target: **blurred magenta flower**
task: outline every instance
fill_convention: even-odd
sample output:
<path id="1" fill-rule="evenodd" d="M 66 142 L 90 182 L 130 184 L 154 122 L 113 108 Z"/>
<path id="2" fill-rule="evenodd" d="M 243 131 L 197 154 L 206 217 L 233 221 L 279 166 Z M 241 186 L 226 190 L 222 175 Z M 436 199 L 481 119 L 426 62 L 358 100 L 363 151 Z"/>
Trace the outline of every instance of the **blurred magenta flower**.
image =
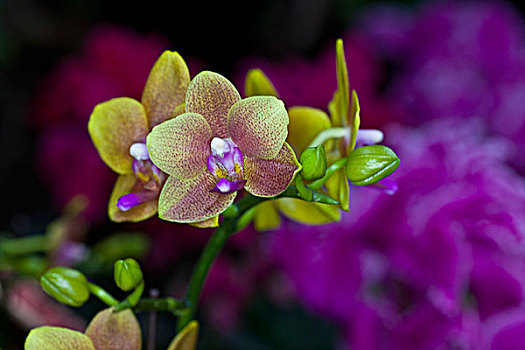
<path id="1" fill-rule="evenodd" d="M 414 11 L 394 5 L 379 5 L 358 16 L 361 20 L 358 31 L 374 45 L 376 53 L 392 62 L 396 68 L 386 96 L 398 102 L 401 109 L 404 122 L 416 125 L 428 119 L 448 117 L 479 117 L 485 119 L 490 128 L 490 132 L 508 137 L 514 141 L 517 147 L 525 147 L 525 110 L 524 106 L 525 86 L 525 38 L 523 22 L 519 14 L 511 5 L 504 2 L 461 2 L 444 1 L 423 3 Z M 514 161 L 518 161 L 517 167 L 524 165 L 525 159 L 521 153 L 517 152 Z"/>
<path id="2" fill-rule="evenodd" d="M 405 164 L 395 176 L 400 189 L 393 198 L 364 188 L 355 190 L 352 199 L 353 215 L 345 216 L 340 223 L 298 230 L 291 222 L 276 234 L 274 244 L 275 257 L 294 282 L 299 297 L 308 307 L 345 325 L 350 343 L 354 348 L 371 349 L 387 345 L 396 349 L 415 349 L 457 346 L 470 349 L 485 321 L 522 305 L 523 296 L 525 256 L 523 249 L 525 238 L 525 223 L 521 217 L 525 207 L 525 182 L 504 165 L 509 148 L 508 141 L 486 137 L 482 121 L 470 120 L 459 123 L 452 118 L 431 123 L 419 129 L 410 129 L 399 126 L 386 129 L 387 139 L 398 151 Z M 293 256 L 288 253 L 291 246 L 295 248 Z M 369 338 L 362 334 L 382 335 Z"/>

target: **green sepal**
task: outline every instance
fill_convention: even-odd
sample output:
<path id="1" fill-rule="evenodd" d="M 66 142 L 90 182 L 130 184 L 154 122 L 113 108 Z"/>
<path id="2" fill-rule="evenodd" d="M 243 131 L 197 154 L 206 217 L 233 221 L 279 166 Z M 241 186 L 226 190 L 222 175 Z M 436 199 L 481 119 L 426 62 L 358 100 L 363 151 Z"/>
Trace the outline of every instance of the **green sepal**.
<path id="1" fill-rule="evenodd" d="M 337 89 L 334 94 L 332 99 L 329 104 L 328 107 L 332 120 L 332 125 L 336 127 L 341 126 L 346 126 L 348 121 L 348 117 L 350 110 L 349 106 L 350 98 L 349 84 L 348 77 L 348 73 L 342 40 L 338 39 L 336 43 L 336 61 L 337 83 Z"/>
<path id="2" fill-rule="evenodd" d="M 114 265 L 114 277 L 116 285 L 121 289 L 125 291 L 129 291 L 137 287 L 143 280 L 143 275 L 140 266 L 136 260 L 131 258 L 123 260 L 117 260 Z"/>
<path id="3" fill-rule="evenodd" d="M 245 80 L 244 93 L 245 97 L 258 96 L 273 96 L 279 98 L 279 95 L 276 90 L 274 86 L 270 80 L 261 69 L 256 68 L 248 71 Z"/>
<path id="4" fill-rule="evenodd" d="M 323 177 L 326 173 L 327 167 L 327 163 L 325 150 L 323 145 L 318 145 L 320 146 L 307 148 L 300 156 L 300 162 L 303 167 L 301 173 L 302 178 L 309 181 L 318 179 Z"/>
<path id="5" fill-rule="evenodd" d="M 346 174 L 352 184 L 360 186 L 373 184 L 393 173 L 398 167 L 400 163 L 400 160 L 394 152 L 388 147 L 380 145 L 372 145 L 355 149 L 349 156 L 346 166 Z"/>
<path id="6" fill-rule="evenodd" d="M 80 271 L 65 267 L 53 267 L 43 274 L 40 279 L 40 283 L 44 291 L 61 303 L 71 306 L 78 307 L 83 305 L 88 300 L 90 293 L 87 286 L 88 283 L 86 278 Z"/>

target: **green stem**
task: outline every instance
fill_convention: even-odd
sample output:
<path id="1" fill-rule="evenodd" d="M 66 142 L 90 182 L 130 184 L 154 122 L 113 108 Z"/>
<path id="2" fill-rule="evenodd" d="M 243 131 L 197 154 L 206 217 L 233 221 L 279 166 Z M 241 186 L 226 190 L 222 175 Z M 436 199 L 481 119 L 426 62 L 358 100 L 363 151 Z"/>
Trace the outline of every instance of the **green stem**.
<path id="1" fill-rule="evenodd" d="M 19 255 L 31 254 L 41 252 L 46 252 L 48 249 L 48 241 L 46 235 L 33 235 L 33 236 L 18 238 L 7 239 L 0 241 L 0 251 L 4 252 L 5 254 L 10 256 Z"/>
<path id="2" fill-rule="evenodd" d="M 338 170 L 346 166 L 348 159 L 347 157 L 339 159 L 335 162 L 329 167 L 328 168 L 325 175 L 321 178 L 309 184 L 308 187 L 313 190 L 319 190 L 330 177 Z"/>
<path id="3" fill-rule="evenodd" d="M 350 135 L 350 128 L 346 127 L 335 127 L 337 128 L 332 128 L 324 130 L 320 133 L 317 136 L 310 144 L 308 147 L 316 147 L 323 144 L 324 143 L 329 140 L 335 138 L 341 138 Z"/>
<path id="4" fill-rule="evenodd" d="M 151 298 L 141 299 L 134 308 L 134 312 L 159 311 L 165 311 L 170 312 L 176 315 L 179 315 L 183 312 L 188 309 L 187 303 L 183 301 L 168 297 L 159 299 L 157 298 Z"/>
<path id="5" fill-rule="evenodd" d="M 141 297 L 143 293 L 145 284 L 143 280 L 140 283 L 126 299 L 125 299 L 117 305 L 115 307 L 113 312 L 117 312 L 127 308 L 132 308 L 136 306 Z"/>
<path id="6" fill-rule="evenodd" d="M 202 288 L 212 264 L 222 249 L 229 237 L 238 231 L 238 228 L 243 226 L 237 224 L 240 218 L 248 211 L 253 208 L 258 204 L 267 200 L 285 197 L 301 198 L 295 186 L 290 186 L 282 193 L 276 197 L 266 198 L 247 195 L 237 202 L 231 205 L 223 214 L 224 219 L 208 241 L 196 265 L 190 280 L 184 301 L 187 303 L 187 308 L 180 311 L 180 315 L 177 326 L 177 332 L 181 331 L 194 317 L 196 312 L 201 293 Z M 314 201 L 326 201 L 324 197 L 320 198 L 314 193 Z"/>
<path id="7" fill-rule="evenodd" d="M 202 288 L 211 266 L 222 249 L 228 239 L 234 232 L 234 219 L 225 218 L 220 227 L 215 230 L 204 249 L 196 266 L 189 283 L 185 299 L 189 305 L 188 309 L 182 311 L 177 324 L 177 331 L 181 331 L 194 317 L 200 297 Z"/>
<path id="8" fill-rule="evenodd" d="M 115 306 L 119 303 L 117 299 L 116 299 L 110 294 L 98 285 L 88 282 L 87 287 L 88 285 L 88 290 L 102 301 L 109 306 Z"/>

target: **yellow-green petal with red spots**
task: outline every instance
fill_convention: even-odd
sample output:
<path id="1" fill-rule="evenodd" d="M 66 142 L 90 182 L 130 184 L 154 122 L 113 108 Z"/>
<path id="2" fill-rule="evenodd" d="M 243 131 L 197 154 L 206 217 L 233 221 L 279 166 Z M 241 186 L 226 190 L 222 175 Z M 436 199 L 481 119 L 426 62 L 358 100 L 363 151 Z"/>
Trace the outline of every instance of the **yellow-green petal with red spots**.
<path id="1" fill-rule="evenodd" d="M 256 68 L 248 71 L 246 75 L 244 87 L 244 97 L 259 96 L 273 96 L 279 98 L 279 95 L 270 79 L 266 75 L 261 69 Z"/>
<path id="2" fill-rule="evenodd" d="M 190 79 L 189 71 L 185 62 L 177 52 L 165 51 L 158 59 L 154 65 L 148 77 L 142 96 L 142 100 L 149 122 L 149 128 L 161 123 L 171 118 L 176 107 L 184 102 L 186 92 Z"/>
<path id="3" fill-rule="evenodd" d="M 143 105 L 139 102 L 131 98 L 124 97 L 112 99 L 96 105 L 90 117 L 88 124 L 88 130 L 92 140 L 101 158 L 111 169 L 120 174 L 128 174 L 132 173 L 132 163 L 133 159 L 129 152 L 131 145 L 138 142 L 144 142 L 148 131 L 148 123 Z"/>
<path id="4" fill-rule="evenodd" d="M 31 331 L 26 339 L 24 347 L 25 350 L 97 350 L 90 338 L 83 333 L 65 328 L 44 326 L 36 328 Z"/>
<path id="5" fill-rule="evenodd" d="M 276 206 L 276 201 L 272 200 L 268 200 L 257 205 L 256 210 L 254 217 L 254 228 L 258 231 L 264 231 L 271 230 L 275 229 L 279 227 L 281 222 Z"/>
<path id="6" fill-rule="evenodd" d="M 140 350 L 142 346 L 142 338 L 140 326 L 133 312 L 128 309 L 114 313 L 111 307 L 100 312 L 93 318 L 85 332 L 87 336 L 91 339 L 96 349 L 113 350 Z"/>
<path id="7" fill-rule="evenodd" d="M 158 201 L 157 196 L 153 199 L 133 207 L 126 211 L 120 210 L 117 206 L 117 202 L 121 197 L 134 191 L 138 191 L 142 189 L 135 174 L 128 174 L 126 175 L 119 175 L 111 193 L 108 205 L 108 217 L 114 222 L 137 222 L 145 220 L 153 216 L 157 213 L 157 205 Z"/>
<path id="8" fill-rule="evenodd" d="M 217 181 L 209 172 L 204 172 L 191 179 L 182 180 L 172 176 L 168 178 L 161 192 L 159 199 L 159 206 L 158 210 L 160 218 L 169 221 L 184 223 L 195 223 L 210 219 L 223 212 L 228 206 L 232 204 L 236 196 L 237 191 L 230 194 L 223 194 L 211 190 L 216 186 Z"/>
<path id="9" fill-rule="evenodd" d="M 319 109 L 311 107 L 295 106 L 288 109 L 289 120 L 288 131 L 288 136 L 286 140 L 298 155 L 299 155 L 306 149 L 319 133 L 331 127 L 330 118 L 325 112 Z"/>
<path id="10" fill-rule="evenodd" d="M 169 346 L 167 350 L 195 350 L 196 348 L 198 336 L 199 326 L 197 321 L 192 321 L 178 333 Z"/>
<path id="11" fill-rule="evenodd" d="M 195 113 L 185 113 L 175 118 L 156 126 L 147 137 L 147 147 L 150 158 L 155 165 L 167 174 L 183 179 L 187 179 L 192 178 L 205 171 L 207 159 L 211 152 L 210 145 L 213 135 L 210 126 L 202 115 Z"/>
<path id="12" fill-rule="evenodd" d="M 273 197 L 285 191 L 297 172 L 301 170 L 301 166 L 297 160 L 296 156 L 291 147 L 285 142 L 276 156 L 272 159 L 262 159 L 246 156 L 244 159 L 244 178 L 246 179 L 245 190 L 256 196 L 263 197 Z"/>
<path id="13" fill-rule="evenodd" d="M 289 122 L 288 114 L 282 101 L 272 96 L 254 96 L 242 100 L 232 106 L 228 114 L 228 121 L 229 135 L 245 156 L 267 159 L 271 159 L 275 157 L 280 150 L 288 135 L 288 131 L 287 127 Z"/>
<path id="14" fill-rule="evenodd" d="M 314 225 L 319 225 L 337 221 L 339 221 L 341 217 L 341 212 L 338 206 L 320 203 L 306 202 L 306 201 L 294 198 L 280 198 L 275 202 L 278 208 L 283 215 L 292 220 L 303 224 Z"/>
<path id="15" fill-rule="evenodd" d="M 218 73 L 203 71 L 193 78 L 188 87 L 185 100 L 185 104 L 186 112 L 191 112 L 201 114 L 206 120 L 210 126 L 214 136 L 223 138 L 228 137 L 228 126 L 226 117 L 231 107 L 241 99 L 240 94 L 230 81 Z"/>

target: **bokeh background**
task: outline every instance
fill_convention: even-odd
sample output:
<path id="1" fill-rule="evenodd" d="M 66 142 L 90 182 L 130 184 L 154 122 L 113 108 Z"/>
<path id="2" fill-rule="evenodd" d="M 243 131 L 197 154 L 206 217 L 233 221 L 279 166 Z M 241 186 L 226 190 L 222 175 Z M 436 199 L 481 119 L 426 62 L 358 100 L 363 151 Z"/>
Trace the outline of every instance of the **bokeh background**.
<path id="1" fill-rule="evenodd" d="M 111 261 L 122 256 L 135 256 L 142 262 L 148 288 L 157 288 L 161 295 L 181 296 L 193 265 L 211 231 L 153 220 L 138 224 L 111 224 L 106 217 L 106 206 L 115 176 L 101 161 L 88 137 L 86 123 L 94 104 L 119 96 L 140 97 L 147 73 L 163 49 L 177 50 L 187 61 L 192 75 L 206 68 L 230 77 L 241 92 L 246 70 L 258 67 L 267 73 L 287 106 L 306 105 L 325 109 L 335 89 L 335 40 L 343 37 L 351 85 L 360 94 L 362 127 L 383 129 L 386 141 L 401 157 L 401 166 L 393 176 L 400 189 L 392 196 L 367 188 L 351 187 L 351 209 L 338 224 L 308 227 L 283 219 L 280 229 L 261 233 L 250 227 L 233 237 L 214 266 L 205 287 L 199 319 L 203 325 L 198 349 L 522 349 L 525 342 L 525 48 L 524 5 L 517 1 L 407 1 L 389 2 L 333 0 L 246 1 L 241 3 L 92 1 L 51 1 L 5 0 L 0 2 L 0 229 L 2 237 L 29 237 L 47 232 L 62 232 L 61 248 L 45 255 L 37 254 L 0 273 L 0 348 L 21 349 L 28 329 L 46 323 L 81 329 L 102 306 L 96 299 L 79 309 L 64 308 L 40 292 L 40 287 L 22 276 L 36 274 L 46 264 L 69 264 L 85 271 L 104 287 L 119 295 L 111 280 Z M 174 333 L 175 318 L 159 313 L 157 335 L 158 349 L 165 349 Z M 147 316 L 139 316 L 147 335 Z"/>

